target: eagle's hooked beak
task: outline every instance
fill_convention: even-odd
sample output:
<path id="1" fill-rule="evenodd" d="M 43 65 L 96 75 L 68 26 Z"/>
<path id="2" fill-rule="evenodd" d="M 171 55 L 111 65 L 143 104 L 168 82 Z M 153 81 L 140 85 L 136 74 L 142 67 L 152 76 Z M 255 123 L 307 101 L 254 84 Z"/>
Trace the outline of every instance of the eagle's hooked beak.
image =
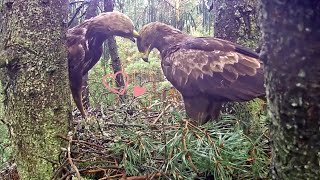
<path id="1" fill-rule="evenodd" d="M 139 37 L 139 33 L 135 30 L 133 30 L 133 35 L 132 33 L 133 37 L 138 38 Z"/>
<path id="2" fill-rule="evenodd" d="M 139 37 L 139 33 L 135 30 L 134 29 L 131 37 L 128 38 L 135 43 L 137 41 L 134 39 Z"/>
<path id="3" fill-rule="evenodd" d="M 141 56 L 142 59 L 146 62 L 150 63 L 148 60 L 148 59 L 150 52 L 150 47 L 144 52 L 140 52 Z"/>

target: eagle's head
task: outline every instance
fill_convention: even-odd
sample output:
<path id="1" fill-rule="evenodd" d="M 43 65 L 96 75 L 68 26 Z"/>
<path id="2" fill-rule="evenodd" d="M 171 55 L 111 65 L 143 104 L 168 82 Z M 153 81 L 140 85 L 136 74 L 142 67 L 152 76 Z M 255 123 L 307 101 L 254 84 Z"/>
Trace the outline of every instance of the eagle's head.
<path id="1" fill-rule="evenodd" d="M 163 39 L 169 36 L 176 34 L 181 34 L 182 32 L 169 25 L 159 22 L 152 22 L 146 25 L 145 25 L 141 28 L 139 32 L 139 36 L 137 39 L 137 45 L 138 49 L 141 54 L 142 58 L 145 62 L 148 62 L 148 58 L 149 54 L 153 48 L 157 48 L 159 51 L 164 44 L 164 43 Z"/>
<path id="2" fill-rule="evenodd" d="M 130 39 L 134 42 L 135 42 L 135 38 L 139 36 L 138 32 L 135 30 L 134 25 L 131 19 L 126 15 L 122 13 L 115 11 L 113 12 L 108 12 L 102 13 L 88 20 L 83 24 L 87 24 L 87 29 L 86 38 L 89 38 L 94 36 L 94 34 L 102 34 L 106 36 L 119 36 Z"/>

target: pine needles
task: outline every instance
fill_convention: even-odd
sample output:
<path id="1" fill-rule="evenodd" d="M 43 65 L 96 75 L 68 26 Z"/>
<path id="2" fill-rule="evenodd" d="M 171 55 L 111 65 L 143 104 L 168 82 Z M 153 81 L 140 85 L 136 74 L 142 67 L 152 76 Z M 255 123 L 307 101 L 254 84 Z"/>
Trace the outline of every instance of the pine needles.
<path id="1" fill-rule="evenodd" d="M 202 126 L 196 126 L 183 117 L 182 113 L 169 108 L 169 110 L 160 117 L 159 124 L 152 124 L 150 119 L 141 120 L 143 116 L 150 116 L 150 110 L 147 115 L 140 111 L 140 115 L 133 115 L 138 121 L 129 118 L 130 122 L 115 123 L 98 120 L 99 123 L 93 121 L 85 121 L 83 125 L 79 126 L 81 130 L 73 141 L 73 148 L 74 156 L 73 160 L 79 169 L 79 172 L 87 177 L 92 177 L 89 172 L 94 172 L 94 179 L 120 179 L 125 177 L 147 179 L 157 178 L 164 179 L 200 179 L 206 177 L 223 180 L 236 179 L 266 179 L 268 175 L 269 161 L 270 157 L 269 153 L 268 138 L 266 128 L 264 123 L 257 123 L 251 128 L 254 128 L 254 133 L 245 134 L 243 122 L 230 115 L 223 116 L 220 121 L 213 123 L 208 123 Z M 256 121 L 264 121 L 263 118 Z M 100 128 L 96 127 L 98 123 Z"/>

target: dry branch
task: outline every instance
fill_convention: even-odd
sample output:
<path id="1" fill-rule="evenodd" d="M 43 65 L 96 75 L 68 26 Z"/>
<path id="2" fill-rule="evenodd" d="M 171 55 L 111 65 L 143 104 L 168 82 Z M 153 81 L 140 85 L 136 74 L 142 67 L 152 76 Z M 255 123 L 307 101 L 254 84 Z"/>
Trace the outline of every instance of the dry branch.
<path id="1" fill-rule="evenodd" d="M 71 166 L 74 170 L 78 179 L 79 180 L 81 180 L 81 177 L 77 167 L 75 165 L 72 160 L 71 156 L 71 152 L 72 138 L 72 133 L 69 133 L 69 137 L 68 135 L 69 142 L 67 150 L 68 160 Z"/>

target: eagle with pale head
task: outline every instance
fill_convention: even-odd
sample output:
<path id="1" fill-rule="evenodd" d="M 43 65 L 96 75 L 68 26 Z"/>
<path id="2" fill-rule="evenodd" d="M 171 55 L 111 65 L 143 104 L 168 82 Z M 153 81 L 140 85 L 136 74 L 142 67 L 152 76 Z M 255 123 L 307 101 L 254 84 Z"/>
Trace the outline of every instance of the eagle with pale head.
<path id="1" fill-rule="evenodd" d="M 69 78 L 72 95 L 76 105 L 80 112 L 83 117 L 86 117 L 86 113 L 84 110 L 82 99 L 82 85 L 83 81 L 82 78 L 99 60 L 102 54 L 103 46 L 102 48 L 103 43 L 108 37 L 113 36 L 120 36 L 131 40 L 135 43 L 135 37 L 138 37 L 138 33 L 135 29 L 132 21 L 129 17 L 122 13 L 114 11 L 115 12 L 106 12 L 87 20 L 77 26 L 72 28 L 67 31 L 68 60 Z"/>
<path id="2" fill-rule="evenodd" d="M 164 74 L 171 83 L 181 94 L 183 98 L 187 115 L 192 119 L 197 121 L 200 125 L 209 121 L 218 118 L 223 104 L 227 102 L 237 102 L 248 101 L 265 95 L 263 68 L 263 62 L 259 60 L 259 55 L 247 48 L 231 42 L 217 38 L 211 37 L 194 37 L 183 32 L 166 24 L 158 22 L 152 22 L 142 27 L 137 38 L 137 45 L 144 61 L 148 62 L 148 57 L 151 50 L 155 48 L 159 50 L 161 57 L 161 66 Z"/>

